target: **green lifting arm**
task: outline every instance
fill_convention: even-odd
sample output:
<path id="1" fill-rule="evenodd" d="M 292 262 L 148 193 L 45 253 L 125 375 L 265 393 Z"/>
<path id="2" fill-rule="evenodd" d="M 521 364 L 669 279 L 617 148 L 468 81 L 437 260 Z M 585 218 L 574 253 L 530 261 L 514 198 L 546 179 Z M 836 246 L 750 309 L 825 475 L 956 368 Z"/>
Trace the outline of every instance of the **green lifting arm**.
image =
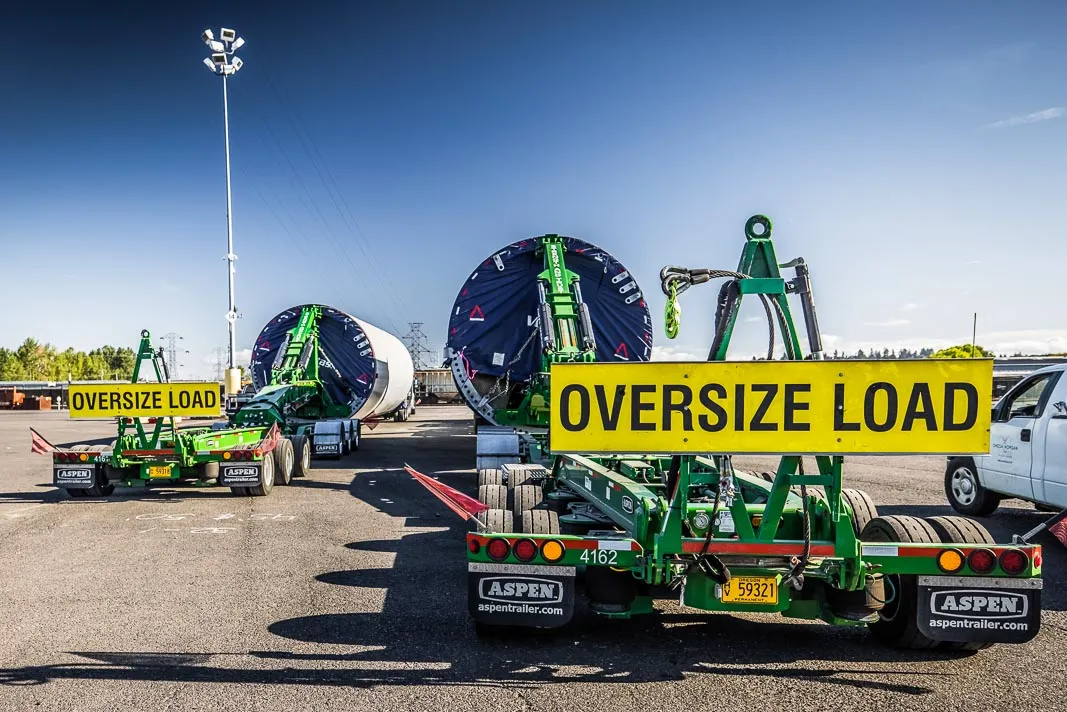
<path id="1" fill-rule="evenodd" d="M 542 347 L 540 371 L 532 376 L 529 388 L 518 407 L 497 409 L 494 414 L 497 422 L 504 425 L 541 428 L 548 426 L 550 397 L 549 374 L 551 364 L 570 362 L 594 362 L 596 358 L 596 343 L 588 307 L 582 299 L 579 275 L 566 267 L 565 258 L 566 248 L 564 238 L 555 234 L 548 234 L 537 238 L 544 262 L 544 269 L 538 276 L 538 329 Z"/>
<path id="2" fill-rule="evenodd" d="M 306 306 L 302 308 L 297 325 L 286 334 L 285 340 L 278 350 L 272 365 L 271 375 L 269 381 L 269 385 L 280 385 L 303 381 L 317 381 L 319 377 L 318 368 L 319 361 L 318 346 L 318 325 L 322 310 L 317 306 Z"/>

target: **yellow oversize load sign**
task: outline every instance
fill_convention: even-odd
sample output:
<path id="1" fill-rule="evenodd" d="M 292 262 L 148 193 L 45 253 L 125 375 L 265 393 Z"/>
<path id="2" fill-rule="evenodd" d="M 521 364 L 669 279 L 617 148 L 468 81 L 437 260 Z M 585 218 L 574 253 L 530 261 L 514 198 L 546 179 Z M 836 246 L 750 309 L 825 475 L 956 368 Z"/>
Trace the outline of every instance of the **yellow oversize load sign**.
<path id="1" fill-rule="evenodd" d="M 933 453 L 946 454 L 988 453 L 992 401 L 992 359 L 931 359 L 927 360 L 697 362 L 554 364 L 551 368 L 551 451 L 558 453 L 621 454 L 632 453 L 905 454 Z"/>
<path id="2" fill-rule="evenodd" d="M 180 382 L 175 383 L 97 384 L 72 384 L 69 389 L 69 409 L 71 418 L 132 417 L 196 417 L 200 416 L 213 417 L 220 415 L 220 385 L 214 382 Z"/>

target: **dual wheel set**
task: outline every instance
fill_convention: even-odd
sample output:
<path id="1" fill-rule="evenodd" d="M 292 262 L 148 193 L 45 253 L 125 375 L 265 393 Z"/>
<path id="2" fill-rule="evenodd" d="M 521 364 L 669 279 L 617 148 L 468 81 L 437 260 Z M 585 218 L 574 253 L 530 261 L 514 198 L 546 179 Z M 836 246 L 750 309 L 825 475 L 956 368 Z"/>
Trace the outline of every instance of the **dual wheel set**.
<path id="1" fill-rule="evenodd" d="M 509 464 L 507 477 L 501 469 L 481 469 L 478 473 L 478 500 L 490 508 L 478 514 L 478 519 L 492 531 L 504 533 L 520 533 L 538 535 L 558 535 L 562 533 L 557 512 L 548 506 L 540 482 L 545 470 L 541 465 Z"/>
<path id="2" fill-rule="evenodd" d="M 253 486 L 230 487 L 231 493 L 240 496 L 264 496 L 270 493 L 275 485 L 284 486 L 290 485 L 293 478 L 307 477 L 311 468 L 311 443 L 305 435 L 295 435 L 280 438 L 274 449 L 263 458 L 261 484 Z M 202 479 L 218 479 L 219 463 L 204 463 Z"/>
<path id="3" fill-rule="evenodd" d="M 964 516 L 935 516 L 922 518 L 908 515 L 880 516 L 875 505 L 867 493 L 862 490 L 843 488 L 840 497 L 848 505 L 853 529 L 859 541 L 870 543 L 899 543 L 979 545 L 992 546 L 996 544 L 994 537 L 982 524 Z M 885 588 L 887 595 L 884 603 L 878 612 L 878 619 L 868 626 L 874 636 L 884 643 L 899 648 L 922 649 L 938 648 L 948 650 L 973 651 L 985 648 L 993 644 L 989 642 L 953 642 L 932 640 L 922 633 L 918 625 L 918 577 L 913 575 L 883 574 L 888 584 Z M 817 498 L 826 500 L 822 489 L 809 488 L 809 492 Z M 774 472 L 758 473 L 764 480 L 773 481 Z M 799 497 L 799 488 L 792 488 Z"/>
<path id="4" fill-rule="evenodd" d="M 507 477 L 500 469 L 481 469 L 478 474 L 478 500 L 490 507 L 477 518 L 493 532 L 541 535 L 558 535 L 562 533 L 557 511 L 544 499 L 541 478 L 544 468 L 534 465 L 509 465 Z M 923 518 L 907 515 L 880 516 L 872 499 L 862 490 L 844 488 L 841 492 L 842 500 L 847 504 L 854 533 L 860 541 L 892 543 L 996 545 L 990 531 L 978 522 L 962 516 L 936 516 Z M 931 640 L 918 627 L 918 577 L 914 575 L 883 574 L 888 595 L 878 611 L 878 619 L 868 624 L 873 635 L 885 644 L 898 648 L 973 651 L 990 646 L 991 642 L 952 642 Z M 813 487 L 808 490 L 815 498 L 825 500 L 823 489 Z M 773 480 L 774 472 L 750 473 L 769 481 Z"/>

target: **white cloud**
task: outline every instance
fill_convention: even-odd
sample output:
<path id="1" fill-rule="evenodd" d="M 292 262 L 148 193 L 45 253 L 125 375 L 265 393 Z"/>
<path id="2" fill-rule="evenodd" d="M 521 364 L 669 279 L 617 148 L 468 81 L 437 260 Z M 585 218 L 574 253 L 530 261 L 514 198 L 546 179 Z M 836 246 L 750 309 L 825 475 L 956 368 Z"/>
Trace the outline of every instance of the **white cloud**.
<path id="1" fill-rule="evenodd" d="M 909 312 L 916 311 L 925 307 L 925 305 L 920 303 L 909 302 L 902 307 L 902 311 Z"/>
<path id="2" fill-rule="evenodd" d="M 651 357 L 651 361 L 705 361 L 707 358 L 707 353 L 699 354 L 682 348 L 670 346 L 653 346 Z"/>
<path id="3" fill-rule="evenodd" d="M 985 128 L 1004 128 L 1040 122 L 1055 119 L 1064 116 L 1065 112 L 1065 107 L 1052 107 L 1025 115 L 1012 117 L 990 124 Z"/>
<path id="4" fill-rule="evenodd" d="M 1067 330 L 1052 330 L 1023 330 L 996 332 L 978 335 L 978 342 L 998 354 L 1005 354 L 1009 355 L 1019 353 L 1030 355 L 1067 352 Z"/>
<path id="5" fill-rule="evenodd" d="M 745 317 L 744 322 L 749 323 L 762 322 L 766 322 L 766 317 L 754 316 L 750 316 L 746 318 Z"/>
<path id="6" fill-rule="evenodd" d="M 895 318 L 882 321 L 864 322 L 862 324 L 866 326 L 883 327 L 893 327 L 904 326 L 910 324 L 910 320 L 901 318 Z"/>

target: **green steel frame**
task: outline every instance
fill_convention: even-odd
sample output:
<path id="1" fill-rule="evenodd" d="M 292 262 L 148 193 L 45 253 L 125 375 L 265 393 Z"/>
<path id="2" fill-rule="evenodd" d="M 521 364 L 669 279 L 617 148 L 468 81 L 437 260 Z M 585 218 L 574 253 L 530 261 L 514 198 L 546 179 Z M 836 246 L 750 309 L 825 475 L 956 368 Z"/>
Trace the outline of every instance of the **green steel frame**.
<path id="1" fill-rule="evenodd" d="M 492 531 L 482 526 L 466 535 L 470 565 L 533 564 L 550 572 L 554 566 L 609 570 L 620 584 L 639 583 L 641 591 L 625 605 L 597 611 L 605 616 L 624 617 L 652 611 L 652 587 L 682 584 L 682 602 L 689 606 L 710 611 L 777 612 L 789 617 L 816 619 L 839 625 L 862 625 L 878 619 L 876 614 L 856 615 L 841 599 L 869 601 L 873 583 L 885 577 L 892 579 L 884 596 L 903 595 L 895 589 L 918 576 L 944 575 L 936 557 L 947 548 L 946 542 L 863 542 L 854 526 L 854 510 L 842 493 L 843 456 L 816 456 L 817 472 L 805 473 L 801 456 L 783 456 L 775 473 L 764 476 L 734 471 L 731 456 L 609 457 L 547 452 L 540 462 L 549 472 L 540 480 L 544 508 L 557 513 L 561 533 L 524 531 Z M 663 289 L 668 295 L 668 331 L 677 331 L 677 295 L 687 287 L 717 276 L 734 276 L 734 301 L 721 306 L 709 360 L 725 360 L 743 295 L 757 295 L 776 319 L 789 359 L 804 359 L 786 295 L 803 292 L 807 284 L 783 279 L 771 239 L 771 221 L 756 215 L 745 226 L 746 241 L 736 273 L 701 270 L 674 274 Z M 775 604 L 723 603 L 721 593 L 728 578 L 737 577 L 772 577 L 780 593 Z M 1041 573 L 1040 545 L 950 544 L 963 557 L 982 547 L 998 556 L 1010 549 L 1027 555 L 1027 567 L 1010 579 L 1038 579 Z M 515 544 L 524 539 L 533 541 L 540 553 L 532 559 L 516 556 Z M 551 539 L 563 545 L 564 557 L 550 562 L 541 547 Z M 504 558 L 490 556 L 490 543 L 501 538 L 509 544 Z M 809 294 L 804 311 L 810 342 L 815 311 Z M 563 319 L 574 318 L 569 302 L 562 298 L 559 312 Z M 1010 576 L 999 565 L 984 576 Z M 972 578 L 979 575 L 965 567 L 953 575 Z M 608 539 L 614 543 L 607 550 L 599 546 Z M 546 378 L 541 396 L 548 402 Z M 822 346 L 814 343 L 811 359 Z M 556 361 L 546 355 L 546 366 Z"/>

